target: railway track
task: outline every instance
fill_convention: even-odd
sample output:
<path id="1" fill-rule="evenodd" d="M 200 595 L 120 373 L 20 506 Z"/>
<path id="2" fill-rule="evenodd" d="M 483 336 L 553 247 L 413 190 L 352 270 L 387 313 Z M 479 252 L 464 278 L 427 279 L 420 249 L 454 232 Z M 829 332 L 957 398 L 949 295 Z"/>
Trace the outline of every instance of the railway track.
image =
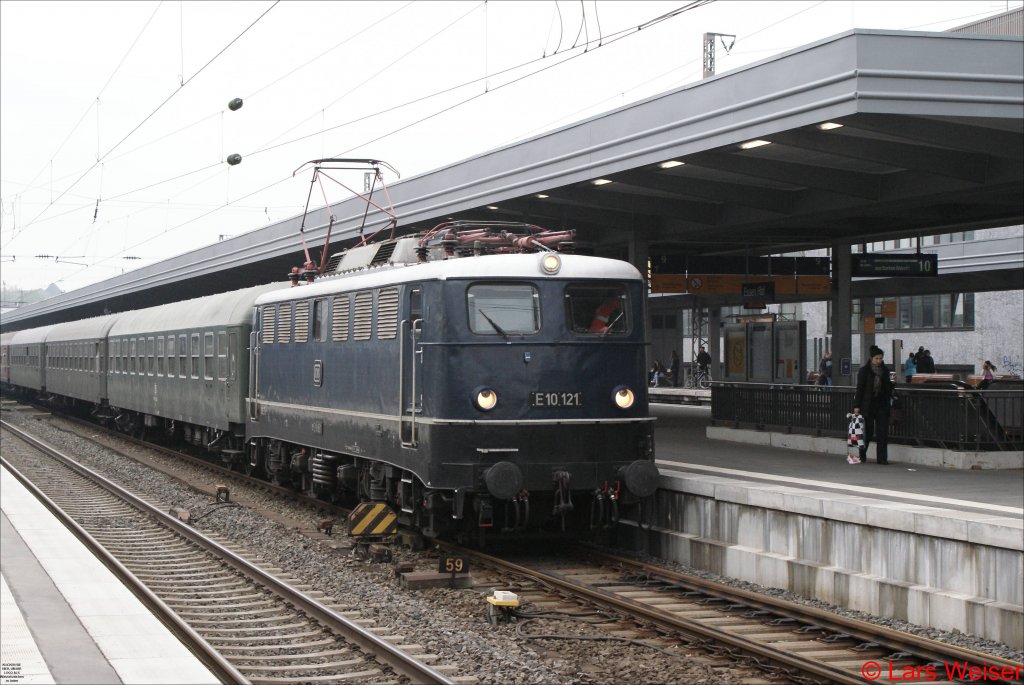
<path id="1" fill-rule="evenodd" d="M 2 463 L 75 531 L 151 607 L 155 609 L 225 682 L 247 682 L 270 685 L 285 682 L 450 683 L 455 682 L 428 664 L 429 655 L 414 656 L 343 615 L 352 607 L 325 606 L 305 588 L 293 586 L 228 549 L 10 424 L 2 421 L 2 427 L 45 457 L 20 457 L 14 464 L 5 457 Z M 24 472 L 32 473 L 31 483 Z"/>
<path id="2" fill-rule="evenodd" d="M 970 668 L 1009 669 L 1020 676 L 1020 663 L 969 651 L 827 612 L 683 575 L 658 567 L 588 549 L 579 555 L 560 548 L 557 558 L 522 561 L 502 560 L 476 551 L 441 545 L 449 553 L 473 558 L 475 586 L 506 588 L 520 593 L 529 606 L 517 619 L 517 634 L 535 639 L 527 625 L 537 613 L 576 614 L 596 608 L 603 613 L 586 628 L 595 635 L 644 644 L 680 658 L 708 659 L 718 674 L 760 674 L 771 681 L 862 683 L 872 680 L 954 682 L 947 675 L 947 666 L 955 670 L 952 676 L 970 674 Z M 221 477 L 244 476 L 199 459 L 201 466 L 214 469 Z M 293 492 L 283 491 L 287 499 L 297 499 Z M 276 492 L 279 487 L 265 483 L 265 488 Z M 612 622 L 601 617 L 610 614 L 618 618 Z M 159 449 L 147 443 L 140 443 L 148 449 Z M 109 449 L 107 442 L 95 441 Z"/>
<path id="3" fill-rule="evenodd" d="M 528 605 L 527 611 L 513 612 L 518 620 L 540 615 L 576 615 L 597 609 L 602 614 L 592 622 L 593 632 L 605 639 L 637 639 L 658 650 L 681 654 L 696 648 L 726 660 L 731 659 L 757 667 L 769 678 L 801 683 L 824 682 L 853 685 L 878 680 L 953 684 L 998 675 L 985 682 L 1021 682 L 1024 664 L 968 650 L 802 605 L 727 586 L 585 547 L 570 553 L 561 548 L 555 557 L 513 561 L 454 546 L 442 545 L 450 554 L 471 559 L 477 584 L 490 585 L 518 593 Z M 605 620 L 608 615 L 620 618 L 615 621 Z"/>

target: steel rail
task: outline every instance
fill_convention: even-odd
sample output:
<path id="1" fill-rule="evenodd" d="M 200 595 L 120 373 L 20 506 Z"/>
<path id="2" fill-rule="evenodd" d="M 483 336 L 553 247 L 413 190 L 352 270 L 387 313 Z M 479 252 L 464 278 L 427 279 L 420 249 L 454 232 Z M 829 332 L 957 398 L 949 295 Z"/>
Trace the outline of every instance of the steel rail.
<path id="1" fill-rule="evenodd" d="M 172 609 L 150 590 L 127 568 L 114 557 L 92 536 L 5 458 L 0 457 L 0 463 L 13 476 L 42 504 L 102 563 L 120 580 L 161 623 L 223 683 L 228 684 L 249 685 L 250 681 L 201 636 L 178 616 Z M 2 426 L 24 440 L 26 435 L 2 421 Z M 26 440 L 35 447 L 42 450 L 32 440 Z"/>
<path id="2" fill-rule="evenodd" d="M 654 609 L 633 600 L 615 596 L 605 591 L 590 588 L 480 552 L 441 543 L 440 548 L 456 551 L 461 555 L 538 580 L 543 583 L 575 596 L 581 596 L 592 602 L 608 605 L 668 630 L 694 635 L 719 643 L 740 651 L 747 655 L 770 660 L 787 668 L 843 685 L 864 685 L 864 679 L 842 670 L 819 663 L 809 662 L 798 655 L 777 650 L 730 633 Z"/>
<path id="3" fill-rule="evenodd" d="M 791 603 L 772 597 L 673 571 L 627 558 L 601 552 L 590 552 L 598 559 L 604 559 L 650 573 L 652 577 L 660 578 L 742 604 L 820 627 L 826 630 L 838 633 L 845 633 L 864 642 L 874 642 L 895 652 L 908 652 L 919 658 L 935 662 L 964 661 L 979 664 L 983 662 L 993 666 L 1021 669 L 1024 664 L 998 656 L 986 654 L 855 619 L 813 607 L 801 606 L 796 607 Z"/>
<path id="4" fill-rule="evenodd" d="M 282 582 L 267 572 L 190 527 L 176 518 L 156 508 L 147 502 L 88 468 L 76 462 L 65 454 L 4 421 L 0 421 L 1 426 L 34 447 L 47 453 L 74 470 L 202 548 L 219 556 L 244 575 L 263 584 L 282 599 L 334 630 L 363 649 L 382 658 L 383 662 L 398 674 L 414 683 L 445 685 L 455 685 L 446 676 L 332 610 L 306 594 Z M 244 680 L 228 682 L 249 682 Z"/>

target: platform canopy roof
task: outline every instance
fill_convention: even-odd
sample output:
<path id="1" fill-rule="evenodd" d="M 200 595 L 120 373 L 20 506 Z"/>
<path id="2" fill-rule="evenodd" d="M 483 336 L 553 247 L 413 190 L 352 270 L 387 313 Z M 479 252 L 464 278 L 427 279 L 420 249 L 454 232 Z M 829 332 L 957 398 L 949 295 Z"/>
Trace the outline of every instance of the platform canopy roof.
<path id="1" fill-rule="evenodd" d="M 423 230 L 449 218 L 526 221 L 555 229 L 576 228 L 578 242 L 601 255 L 626 258 L 631 240 L 643 241 L 651 254 L 760 255 L 1021 223 L 1024 217 L 1024 38 L 943 33 L 852 30 L 736 70 L 390 185 L 401 233 Z M 289 268 L 303 262 L 299 238 L 299 216 L 5 314 L 4 326 L 21 327 L 178 300 L 284 278 Z M 334 206 L 333 251 L 354 244 L 366 205 L 353 197 Z M 324 240 L 328 212 L 322 208 L 306 218 L 306 239 L 312 246 Z M 368 233 L 384 225 L 384 214 L 370 211 Z M 1020 280 L 1020 269 L 992 287 L 1001 288 Z"/>

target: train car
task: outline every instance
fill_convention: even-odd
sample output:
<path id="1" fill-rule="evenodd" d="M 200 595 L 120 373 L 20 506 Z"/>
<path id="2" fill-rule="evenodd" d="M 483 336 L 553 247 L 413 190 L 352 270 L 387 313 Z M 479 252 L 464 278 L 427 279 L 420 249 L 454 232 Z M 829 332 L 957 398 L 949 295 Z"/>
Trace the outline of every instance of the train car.
<path id="1" fill-rule="evenodd" d="M 10 344 L 15 333 L 9 332 L 0 334 L 0 387 L 7 389 L 10 384 Z"/>
<path id="2" fill-rule="evenodd" d="M 46 362 L 47 391 L 58 398 L 61 403 L 83 402 L 91 405 L 95 413 L 103 412 L 107 404 L 107 375 L 109 361 L 107 337 L 109 331 L 120 315 L 116 314 L 54 325 L 46 336 Z"/>
<path id="3" fill-rule="evenodd" d="M 41 394 L 46 392 L 45 340 L 53 325 L 14 332 L 10 340 L 10 381 L 12 385 Z"/>
<path id="4" fill-rule="evenodd" d="M 136 433 L 155 428 L 219 452 L 229 461 L 242 454 L 249 366 L 248 351 L 253 303 L 258 295 L 275 289 L 288 288 L 287 282 L 239 290 L 120 314 L 109 331 L 109 403 L 116 413 L 116 423 L 121 430 Z"/>
<path id="5" fill-rule="evenodd" d="M 559 527 L 606 523 L 618 504 L 652 496 L 657 482 L 645 378 L 645 283 L 636 268 L 622 261 L 554 252 L 486 255 L 431 261 L 424 256 L 440 248 L 424 238 L 405 238 L 351 250 L 340 266 L 359 270 L 257 299 L 248 447 L 251 467 L 320 495 L 344 493 L 391 503 L 403 518 L 430 535 L 491 529 L 521 529 L 531 523 Z"/>

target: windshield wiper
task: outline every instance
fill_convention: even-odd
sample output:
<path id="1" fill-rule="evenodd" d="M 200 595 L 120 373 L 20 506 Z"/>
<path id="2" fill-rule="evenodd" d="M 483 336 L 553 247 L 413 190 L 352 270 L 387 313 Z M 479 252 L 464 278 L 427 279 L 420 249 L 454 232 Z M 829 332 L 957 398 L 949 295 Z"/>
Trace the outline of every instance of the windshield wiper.
<path id="1" fill-rule="evenodd" d="M 613 319 L 609 323 L 605 330 L 601 333 L 600 337 L 604 337 L 608 335 L 612 330 L 613 326 L 623 317 L 624 311 L 620 310 L 618 315 Z"/>
<path id="2" fill-rule="evenodd" d="M 481 309 L 476 310 L 481 314 L 494 329 L 498 333 L 504 337 L 508 343 L 511 343 L 511 336 L 504 330 L 490 317 Z"/>

